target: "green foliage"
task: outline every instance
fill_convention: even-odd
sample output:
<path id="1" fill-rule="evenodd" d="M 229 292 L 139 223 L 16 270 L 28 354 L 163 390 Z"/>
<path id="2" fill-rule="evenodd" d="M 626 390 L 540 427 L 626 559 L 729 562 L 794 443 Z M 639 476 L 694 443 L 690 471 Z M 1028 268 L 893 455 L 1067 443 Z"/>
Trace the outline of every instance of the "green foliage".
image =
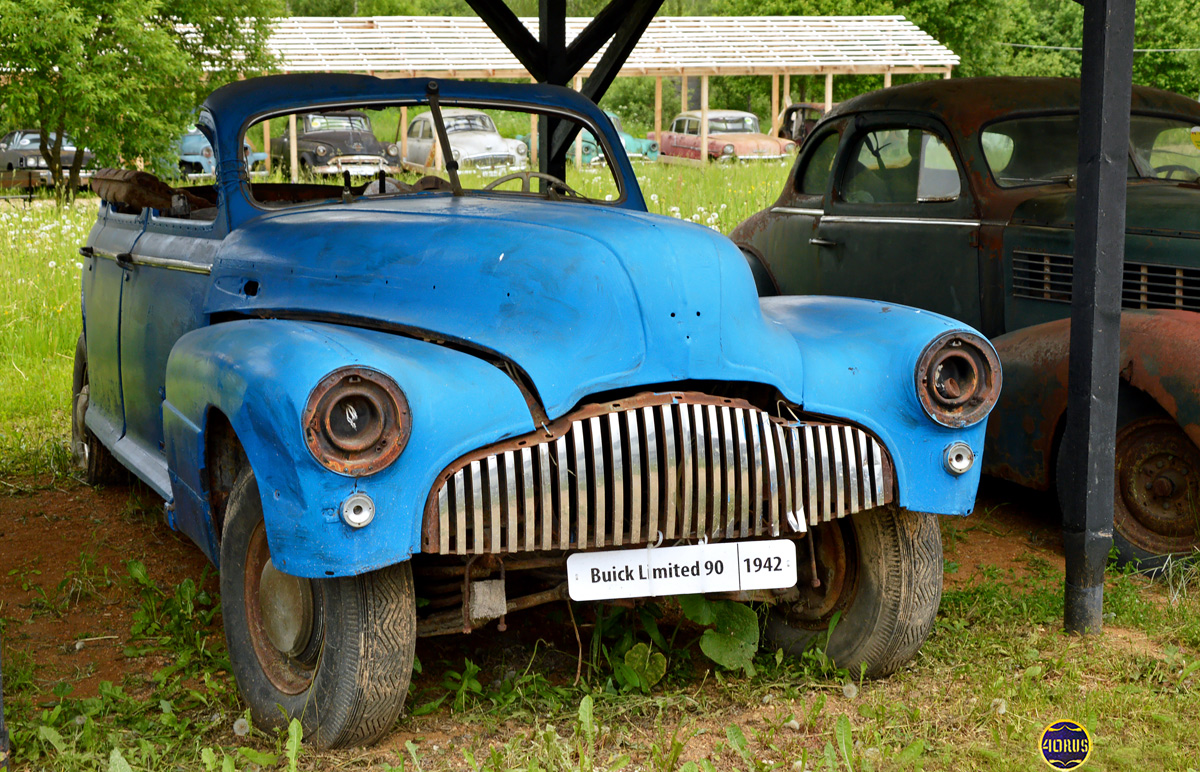
<path id="1" fill-rule="evenodd" d="M 691 596 L 688 601 L 681 601 L 681 606 L 686 616 L 697 624 L 713 626 L 705 630 L 700 640 L 700 646 L 703 653 L 720 666 L 730 669 L 743 669 L 747 676 L 755 676 L 753 660 L 758 649 L 759 635 L 758 618 L 754 611 L 742 603 L 722 600 L 710 601 L 701 596 Z"/>
<path id="2" fill-rule="evenodd" d="M 97 165 L 119 166 L 140 157 L 149 162 L 168 153 L 172 142 L 182 133 L 203 97 L 212 89 L 243 74 L 252 75 L 269 70 L 273 64 L 266 47 L 272 19 L 279 9 L 274 0 L 95 0 L 0 0 L 0 66 L 6 73 L 0 80 L 1 123 L 17 128 L 37 127 L 60 138 L 65 134 L 95 153 Z M 58 188 L 60 199 L 69 198 L 78 187 L 78 173 L 84 154 L 76 152 L 73 169 L 61 168 L 61 138 L 52 144 L 43 140 L 42 153 L 55 180 L 67 171 L 71 184 Z"/>

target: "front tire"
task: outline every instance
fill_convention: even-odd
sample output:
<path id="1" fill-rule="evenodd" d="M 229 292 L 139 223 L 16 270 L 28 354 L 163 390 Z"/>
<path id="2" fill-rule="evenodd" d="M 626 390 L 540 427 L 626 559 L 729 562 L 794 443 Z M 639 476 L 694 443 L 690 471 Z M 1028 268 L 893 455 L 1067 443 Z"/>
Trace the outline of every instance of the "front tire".
<path id="1" fill-rule="evenodd" d="M 810 534 L 811 543 L 801 545 L 801 555 L 815 543 L 820 588 L 811 588 L 811 562 L 805 557 L 800 558 L 799 601 L 771 610 L 765 632 L 770 643 L 797 657 L 827 629 L 835 614 L 841 613 L 824 650 L 837 666 L 872 679 L 888 675 L 913 658 L 932 628 L 941 597 L 943 564 L 939 525 L 935 515 L 907 511 L 891 506 L 867 510 L 814 528 Z"/>
<path id="2" fill-rule="evenodd" d="M 356 577 L 311 580 L 289 576 L 274 568 L 268 547 L 258 487 L 253 473 L 248 469 L 241 474 L 230 493 L 221 549 L 221 597 L 226 637 L 235 678 L 258 726 L 282 728 L 293 717 L 301 720 L 305 737 L 322 749 L 371 744 L 391 729 L 402 709 L 410 681 L 416 638 L 415 596 L 410 563 L 405 562 Z"/>

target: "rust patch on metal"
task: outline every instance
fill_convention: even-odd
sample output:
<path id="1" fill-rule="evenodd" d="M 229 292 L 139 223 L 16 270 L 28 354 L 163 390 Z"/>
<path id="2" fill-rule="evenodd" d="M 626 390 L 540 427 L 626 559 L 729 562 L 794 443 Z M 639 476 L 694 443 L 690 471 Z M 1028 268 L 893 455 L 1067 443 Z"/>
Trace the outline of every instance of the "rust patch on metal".
<path id="1" fill-rule="evenodd" d="M 986 416 L 999 397 L 1002 377 L 999 361 L 991 346 L 979 336 L 963 332 L 950 332 L 941 336 L 925 350 L 917 365 L 916 376 L 919 386 L 918 395 L 925 410 L 937 423 L 952 427 L 966 426 L 977 422 Z"/>

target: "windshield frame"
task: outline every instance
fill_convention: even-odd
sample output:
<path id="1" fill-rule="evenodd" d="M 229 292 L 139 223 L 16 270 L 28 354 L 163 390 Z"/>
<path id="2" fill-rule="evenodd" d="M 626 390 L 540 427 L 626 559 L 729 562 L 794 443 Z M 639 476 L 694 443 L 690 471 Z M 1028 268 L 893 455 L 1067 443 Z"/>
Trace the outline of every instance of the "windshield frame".
<path id="1" fill-rule="evenodd" d="M 624 170 L 611 160 L 612 146 L 601 127 L 584 114 L 554 106 L 512 99 L 492 99 L 442 95 L 438 100 L 442 109 L 468 108 L 480 111 L 495 110 L 554 116 L 571 121 L 580 126 L 580 133 L 589 132 L 605 150 L 606 165 L 620 194 L 611 200 L 587 198 L 576 199 L 565 196 L 559 200 L 619 208 L 632 202 Z M 325 104 L 270 109 L 248 115 L 238 133 L 241 143 L 245 143 L 250 129 L 259 127 L 263 121 L 290 115 L 406 107 L 429 107 L 430 101 L 423 97 L 408 97 L 388 99 L 359 97 Z M 326 199 L 294 205 L 283 210 L 278 207 L 266 206 L 253 195 L 250 181 L 243 171 L 240 179 L 245 200 L 257 213 L 275 213 L 326 206 L 341 206 L 343 201 Z M 506 199 L 547 201 L 547 196 L 539 192 L 524 193 L 519 191 L 467 189 L 461 191 L 466 196 L 501 196 Z M 369 200 L 400 199 L 418 196 L 451 196 L 451 192 L 439 190 L 372 194 Z"/>

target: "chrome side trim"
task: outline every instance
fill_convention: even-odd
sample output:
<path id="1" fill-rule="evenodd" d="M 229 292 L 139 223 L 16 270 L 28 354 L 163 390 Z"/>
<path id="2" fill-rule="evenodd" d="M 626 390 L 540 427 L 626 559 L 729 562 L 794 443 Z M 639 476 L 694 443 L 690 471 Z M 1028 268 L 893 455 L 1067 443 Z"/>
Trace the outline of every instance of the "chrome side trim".
<path id="1" fill-rule="evenodd" d="M 980 227 L 981 221 L 977 219 L 960 219 L 936 218 L 860 216 L 848 216 L 830 215 L 822 217 L 822 224 L 834 224 L 838 223 L 853 224 L 868 224 L 872 223 L 889 224 L 904 224 L 967 227 Z"/>
<path id="2" fill-rule="evenodd" d="M 817 217 L 821 217 L 825 214 L 822 209 L 817 209 L 797 207 L 777 206 L 771 208 L 770 213 L 804 215 Z"/>

